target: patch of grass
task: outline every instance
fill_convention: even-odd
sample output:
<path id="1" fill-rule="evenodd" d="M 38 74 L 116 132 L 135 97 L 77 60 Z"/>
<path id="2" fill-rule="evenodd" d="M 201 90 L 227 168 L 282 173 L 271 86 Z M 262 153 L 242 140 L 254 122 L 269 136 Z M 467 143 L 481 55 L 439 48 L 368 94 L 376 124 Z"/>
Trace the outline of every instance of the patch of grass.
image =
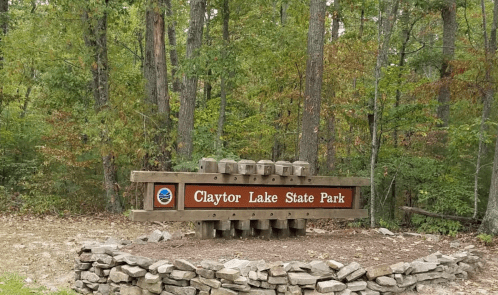
<path id="1" fill-rule="evenodd" d="M 477 236 L 477 237 L 480 241 L 482 243 L 487 246 L 491 246 L 493 243 L 493 237 L 494 236 L 482 233 Z"/>
<path id="2" fill-rule="evenodd" d="M 40 287 L 32 287 L 26 286 L 24 282 L 24 278 L 16 274 L 9 273 L 5 274 L 0 274 L 0 295 L 76 295 L 76 293 L 70 290 L 66 290 L 54 292 L 49 292 L 46 288 Z"/>

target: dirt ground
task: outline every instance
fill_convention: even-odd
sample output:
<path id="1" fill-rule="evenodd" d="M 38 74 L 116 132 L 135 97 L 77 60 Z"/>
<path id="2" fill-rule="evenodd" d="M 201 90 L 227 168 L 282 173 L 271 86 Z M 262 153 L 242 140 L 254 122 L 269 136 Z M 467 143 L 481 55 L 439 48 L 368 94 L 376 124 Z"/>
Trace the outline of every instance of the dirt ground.
<path id="1" fill-rule="evenodd" d="M 253 260 L 279 261 L 332 259 L 345 263 L 356 261 L 365 267 L 377 264 L 404 261 L 408 262 L 437 251 L 450 255 L 468 245 L 475 245 L 485 256 L 487 264 L 482 272 L 465 281 L 457 281 L 445 286 L 430 287 L 419 294 L 498 294 L 498 246 L 486 247 L 480 244 L 473 234 L 464 234 L 454 238 L 441 236 L 424 235 L 418 236 L 399 234 L 393 237 L 384 236 L 375 230 L 353 229 L 331 223 L 309 223 L 313 230 L 304 237 L 275 240 L 248 239 L 228 240 L 197 240 L 188 236 L 178 240 L 142 245 L 133 244 L 124 248 L 124 251 L 153 258 L 164 258 L 169 259 L 184 258 L 196 263 L 204 259 L 223 259 L 227 260 L 235 258 Z M 0 274 L 8 272 L 17 273 L 27 278 L 27 283 L 46 286 L 50 290 L 69 288 L 73 282 L 73 274 L 72 269 L 77 250 L 87 241 L 104 241 L 109 238 L 132 240 L 158 229 L 172 233 L 180 231 L 184 233 L 191 230 L 189 223 L 142 223 L 132 222 L 123 216 L 90 216 L 62 218 L 51 216 L 43 217 L 0 215 Z M 459 241 L 459 248 L 451 248 L 449 243 Z"/>

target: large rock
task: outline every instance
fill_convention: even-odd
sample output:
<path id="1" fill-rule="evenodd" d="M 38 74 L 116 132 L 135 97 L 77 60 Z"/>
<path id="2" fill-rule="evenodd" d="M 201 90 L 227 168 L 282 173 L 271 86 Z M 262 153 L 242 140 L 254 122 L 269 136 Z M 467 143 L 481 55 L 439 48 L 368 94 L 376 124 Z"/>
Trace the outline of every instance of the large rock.
<path id="1" fill-rule="evenodd" d="M 150 273 L 155 274 L 157 274 L 157 268 L 161 266 L 169 263 L 169 261 L 167 260 L 160 260 L 150 265 L 148 269 Z"/>
<path id="2" fill-rule="evenodd" d="M 341 263 L 334 260 L 330 260 L 326 261 L 326 263 L 330 268 L 334 270 L 338 270 L 344 267 L 345 266 Z"/>
<path id="3" fill-rule="evenodd" d="M 302 285 L 315 284 L 318 278 L 307 273 L 288 273 L 288 275 L 289 281 L 291 285 Z"/>
<path id="4" fill-rule="evenodd" d="M 292 285 L 288 286 L 288 287 L 285 295 L 301 295 L 302 293 L 301 288 L 298 286 L 295 285 Z"/>
<path id="5" fill-rule="evenodd" d="M 368 281 L 367 284 L 367 288 L 371 290 L 377 291 L 383 293 L 387 292 L 400 293 L 404 291 L 404 288 L 400 288 L 397 286 L 382 286 L 372 281 Z"/>
<path id="6" fill-rule="evenodd" d="M 269 276 L 268 279 L 268 283 L 270 284 L 279 285 L 288 284 L 288 278 L 286 277 L 277 277 Z"/>
<path id="7" fill-rule="evenodd" d="M 318 292 L 323 293 L 336 292 L 341 291 L 347 288 L 348 287 L 344 284 L 338 281 L 334 280 L 328 280 L 330 281 L 326 281 L 318 282 L 316 288 Z"/>
<path id="8" fill-rule="evenodd" d="M 203 268 L 198 268 L 196 271 L 197 274 L 201 277 L 203 277 L 209 279 L 214 279 L 215 277 L 215 271 Z"/>
<path id="9" fill-rule="evenodd" d="M 442 277 L 444 273 L 440 272 L 426 272 L 428 273 L 423 273 L 415 274 L 416 277 L 418 282 L 422 282 L 423 281 L 437 279 Z"/>
<path id="10" fill-rule="evenodd" d="M 247 285 L 232 284 L 226 283 L 221 285 L 223 286 L 221 287 L 237 291 L 243 292 L 247 292 L 251 290 L 251 287 Z"/>
<path id="11" fill-rule="evenodd" d="M 418 273 L 427 272 L 436 269 L 438 265 L 438 263 L 432 262 L 427 262 L 415 261 L 410 264 L 410 267 L 413 269 L 411 273 L 414 274 Z"/>
<path id="12" fill-rule="evenodd" d="M 286 270 L 285 270 L 284 266 L 273 266 L 275 267 L 271 267 L 269 271 L 269 274 L 274 277 L 279 277 L 286 276 L 287 274 Z"/>
<path id="13" fill-rule="evenodd" d="M 338 273 L 337 274 L 337 279 L 340 280 L 344 279 L 347 276 L 357 270 L 361 267 L 359 263 L 355 262 L 353 262 L 348 265 L 340 269 Z"/>
<path id="14" fill-rule="evenodd" d="M 171 279 L 180 280 L 188 280 L 192 279 L 196 277 L 196 272 L 190 271 L 174 270 L 170 273 L 170 277 Z"/>
<path id="15" fill-rule="evenodd" d="M 164 285 L 164 290 L 167 292 L 169 292 L 176 295 L 196 295 L 196 288 L 192 287 L 180 287 L 176 286 Z"/>
<path id="16" fill-rule="evenodd" d="M 157 272 L 160 274 L 170 274 L 174 269 L 175 271 L 175 266 L 171 264 L 162 264 L 164 265 L 160 265 L 157 269 Z"/>
<path id="17" fill-rule="evenodd" d="M 385 228 L 379 228 L 379 232 L 383 234 L 384 235 L 394 236 L 394 233 L 393 233 L 389 230 Z"/>
<path id="18" fill-rule="evenodd" d="M 377 277 L 375 281 L 376 281 L 377 284 L 384 286 L 396 286 L 397 284 L 396 280 L 392 278 L 384 276 L 380 276 L 382 277 Z"/>
<path id="19" fill-rule="evenodd" d="M 378 277 L 392 274 L 392 270 L 389 264 L 383 264 L 381 265 L 372 266 L 367 268 L 366 269 L 366 275 L 369 280 L 372 280 Z"/>
<path id="20" fill-rule="evenodd" d="M 220 288 L 221 286 L 221 282 L 215 279 L 208 279 L 201 277 L 198 278 L 198 279 L 200 283 L 202 283 L 210 287 L 215 288 Z"/>
<path id="21" fill-rule="evenodd" d="M 367 283 L 364 281 L 354 281 L 356 282 L 351 282 L 347 283 L 347 289 L 348 289 L 354 292 L 359 291 L 365 290 L 367 286 Z"/>
<path id="22" fill-rule="evenodd" d="M 245 260 L 233 259 L 224 264 L 224 268 L 233 269 L 239 270 L 240 274 L 244 276 L 248 276 L 247 275 L 250 270 L 250 267 L 247 266 L 251 263 L 250 262 L 249 260 Z"/>
<path id="23" fill-rule="evenodd" d="M 131 266 L 139 266 L 145 269 L 147 269 L 152 265 L 154 261 L 152 259 L 144 257 L 131 255 L 122 255 L 118 256 L 113 257 L 117 262 L 123 262 Z M 122 258 L 118 261 L 118 257 Z"/>
<path id="24" fill-rule="evenodd" d="M 240 276 L 240 272 L 238 270 L 225 268 L 216 272 L 216 277 L 219 278 L 228 280 L 233 281 L 239 277 Z"/>
<path id="25" fill-rule="evenodd" d="M 191 280 L 190 281 L 190 285 L 195 288 L 201 291 L 204 291 L 209 292 L 211 289 L 211 287 L 201 282 L 199 278 L 195 278 Z"/>
<path id="26" fill-rule="evenodd" d="M 201 267 L 205 269 L 216 271 L 220 270 L 224 268 L 224 265 L 221 263 L 216 261 L 210 260 L 204 260 L 202 261 L 201 262 Z"/>
<path id="27" fill-rule="evenodd" d="M 82 273 L 81 271 L 81 280 L 85 280 L 91 282 L 91 283 L 95 283 L 99 281 L 100 277 L 94 273 L 92 272 L 87 271 L 83 271 Z"/>
<path id="28" fill-rule="evenodd" d="M 245 295 L 276 295 L 276 294 L 275 290 L 267 289 L 251 289 L 250 291 L 244 294 Z"/>
<path id="29" fill-rule="evenodd" d="M 152 243 L 156 243 L 163 239 L 163 235 L 161 231 L 159 230 L 154 230 L 148 237 L 148 242 Z"/>
<path id="30" fill-rule="evenodd" d="M 129 276 L 137 278 L 138 277 L 144 277 L 147 272 L 146 270 L 138 266 L 134 266 L 125 265 L 121 266 L 121 271 L 129 275 Z"/>
<path id="31" fill-rule="evenodd" d="M 229 289 L 223 288 L 218 288 L 216 289 L 211 289 L 211 295 L 238 295 L 238 292 Z"/>
<path id="32" fill-rule="evenodd" d="M 193 271 L 195 272 L 197 268 L 196 266 L 186 260 L 182 259 L 176 259 L 173 264 L 176 267 L 180 270 L 187 271 Z"/>
<path id="33" fill-rule="evenodd" d="M 184 280 L 174 280 L 167 277 L 163 277 L 165 278 L 162 278 L 163 283 L 168 285 L 172 285 L 181 287 L 185 287 L 189 286 L 190 281 Z"/>
<path id="34" fill-rule="evenodd" d="M 362 268 L 359 269 L 350 274 L 345 278 L 348 282 L 356 280 L 361 277 L 366 273 L 366 270 Z"/>
<path id="35" fill-rule="evenodd" d="M 418 280 L 417 279 L 415 275 L 409 275 L 407 276 L 402 276 L 399 280 L 398 278 L 397 283 L 398 287 L 403 288 L 405 288 L 413 285 L 417 283 Z"/>
<path id="36" fill-rule="evenodd" d="M 156 283 L 161 280 L 161 277 L 159 275 L 150 273 L 146 273 L 145 276 L 145 282 L 151 284 Z"/>
<path id="37" fill-rule="evenodd" d="M 150 291 L 152 293 L 157 294 L 161 293 L 162 289 L 162 282 L 160 281 L 153 283 L 147 283 L 144 277 L 140 277 L 138 280 L 137 285 L 138 286 L 143 289 L 146 290 Z"/>
<path id="38" fill-rule="evenodd" d="M 136 286 L 132 286 L 126 285 L 123 284 L 120 288 L 120 295 L 142 295 L 142 289 Z"/>
<path id="39" fill-rule="evenodd" d="M 118 271 L 118 267 L 114 267 L 116 268 L 112 268 L 109 275 L 109 279 L 113 282 L 115 283 L 126 282 L 130 281 L 130 276 L 127 274 L 119 270 L 121 269 L 120 266 Z"/>

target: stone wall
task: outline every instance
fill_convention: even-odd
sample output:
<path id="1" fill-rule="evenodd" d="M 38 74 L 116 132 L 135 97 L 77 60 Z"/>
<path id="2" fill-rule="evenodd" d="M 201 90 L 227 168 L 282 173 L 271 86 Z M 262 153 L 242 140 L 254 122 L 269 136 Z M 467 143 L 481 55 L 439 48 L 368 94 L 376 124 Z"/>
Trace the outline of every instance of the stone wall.
<path id="1" fill-rule="evenodd" d="M 83 246 L 76 261 L 74 290 L 82 294 L 159 295 L 315 295 L 326 294 L 330 295 L 367 294 L 393 294 L 415 289 L 423 285 L 448 282 L 458 279 L 465 279 L 471 274 L 482 268 L 483 264 L 480 254 L 471 247 L 462 252 L 449 255 L 444 255 L 438 252 L 411 262 L 402 262 L 391 265 L 380 265 L 364 268 L 355 261 L 345 265 L 334 260 L 305 262 L 279 262 L 251 261 L 235 259 L 224 263 L 207 260 L 195 264 L 180 258 L 174 261 L 161 260 L 157 261 L 149 258 L 136 256 L 120 251 L 118 245 L 104 245 L 94 244 Z"/>

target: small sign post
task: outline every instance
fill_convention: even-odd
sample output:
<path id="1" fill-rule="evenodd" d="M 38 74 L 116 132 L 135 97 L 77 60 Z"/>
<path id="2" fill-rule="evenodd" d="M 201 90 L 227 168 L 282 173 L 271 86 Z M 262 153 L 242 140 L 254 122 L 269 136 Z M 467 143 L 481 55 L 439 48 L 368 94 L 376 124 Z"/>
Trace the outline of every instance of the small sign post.
<path id="1" fill-rule="evenodd" d="M 131 181 L 148 183 L 144 199 L 144 210 L 132 210 L 131 219 L 135 221 L 195 221 L 197 236 L 201 238 L 244 236 L 285 237 L 292 234 L 305 235 L 305 219 L 332 218 L 364 218 L 368 216 L 366 209 L 359 209 L 360 187 L 369 185 L 369 178 L 306 176 L 306 166 L 300 161 L 293 169 L 299 175 L 289 174 L 289 163 L 283 163 L 275 169 L 270 161 L 262 161 L 259 167 L 252 161 L 241 161 L 237 170 L 232 161 L 222 160 L 216 166 L 211 159 L 202 159 L 200 165 L 201 173 L 136 171 L 131 172 Z M 219 166 L 224 173 L 213 172 L 209 173 L 203 171 L 207 166 L 212 171 Z M 283 175 L 267 173 L 281 171 Z M 258 170 L 262 174 L 255 174 Z"/>

